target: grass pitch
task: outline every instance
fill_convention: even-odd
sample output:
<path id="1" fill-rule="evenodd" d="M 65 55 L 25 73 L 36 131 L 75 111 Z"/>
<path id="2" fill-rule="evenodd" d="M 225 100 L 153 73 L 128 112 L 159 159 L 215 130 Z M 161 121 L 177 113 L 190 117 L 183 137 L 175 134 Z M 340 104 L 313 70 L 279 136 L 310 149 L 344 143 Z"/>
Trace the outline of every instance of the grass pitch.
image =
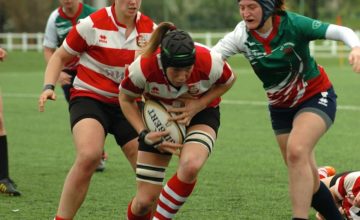
<path id="1" fill-rule="evenodd" d="M 264 219 L 289 219 L 291 215 L 287 184 L 287 172 L 271 129 L 266 103 L 266 98 L 260 82 L 242 57 L 236 56 L 230 60 L 231 66 L 238 76 L 238 80 L 230 92 L 223 97 L 224 101 L 221 105 L 221 125 L 217 142 L 214 151 L 201 173 L 193 194 L 177 215 L 175 219 L 203 219 L 212 220 L 247 219 L 251 220 Z M 38 113 L 37 100 L 42 89 L 44 66 L 42 54 L 35 52 L 10 52 L 7 61 L 0 63 L 0 84 L 4 100 L 5 125 L 8 133 L 10 168 L 10 175 L 16 182 L 23 195 L 17 198 L 0 195 L 0 219 L 9 220 L 27 219 L 25 220 L 54 219 L 64 179 L 74 159 L 75 153 L 69 126 L 69 121 L 66 101 L 62 96 L 62 91 L 57 87 L 58 101 L 48 101 L 44 113 Z M 316 152 L 318 165 L 332 165 L 339 171 L 359 169 L 358 161 L 360 136 L 358 130 L 360 126 L 360 75 L 352 72 L 348 64 L 341 65 L 338 59 L 323 59 L 317 61 L 326 68 L 337 92 L 339 108 L 335 124 L 317 145 Z M 95 173 L 86 199 L 75 219 L 101 220 L 125 219 L 127 205 L 135 192 L 135 177 L 130 167 L 111 135 L 106 141 L 106 150 L 109 156 L 104 173 Z M 177 159 L 173 158 L 166 177 L 171 177 L 176 168 Z M 314 220 L 314 211 L 310 218 Z"/>

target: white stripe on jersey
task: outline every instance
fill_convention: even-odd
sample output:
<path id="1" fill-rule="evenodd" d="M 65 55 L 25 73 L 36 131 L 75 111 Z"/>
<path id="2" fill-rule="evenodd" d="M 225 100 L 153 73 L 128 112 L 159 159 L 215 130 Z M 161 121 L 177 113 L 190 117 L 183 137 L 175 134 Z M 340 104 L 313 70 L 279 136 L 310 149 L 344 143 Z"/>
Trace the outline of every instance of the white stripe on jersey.
<path id="1" fill-rule="evenodd" d="M 64 49 L 69 53 L 75 56 L 81 55 L 80 54 L 80 53 L 72 49 L 68 44 L 66 40 L 64 40 L 62 46 L 63 44 Z"/>
<path id="2" fill-rule="evenodd" d="M 360 171 L 355 171 L 357 172 L 352 172 L 347 175 L 346 176 L 344 179 L 343 186 L 340 186 L 340 179 L 342 178 L 338 178 L 335 185 L 335 192 L 338 197 L 342 199 L 343 199 L 345 195 L 341 195 L 339 188 L 344 188 L 346 192 L 347 195 L 350 194 L 356 193 L 352 191 L 355 190 L 353 189 L 360 186 L 355 186 L 356 181 L 359 177 L 360 179 Z"/>
<path id="3" fill-rule="evenodd" d="M 89 55 L 85 53 L 81 56 L 80 61 L 80 63 L 85 66 L 89 69 L 93 71 L 110 79 L 116 83 L 120 83 L 121 81 L 124 77 L 125 67 L 113 66 L 106 65 L 94 59 Z"/>
<path id="4" fill-rule="evenodd" d="M 80 90 L 89 91 L 89 90 L 101 95 L 107 98 L 115 98 L 119 95 L 116 93 L 112 93 L 104 91 L 92 86 L 81 80 L 77 77 L 74 79 L 73 86 L 74 88 L 78 90 Z"/>
<path id="5" fill-rule="evenodd" d="M 149 71 L 154 74 L 150 69 L 142 70 L 141 61 L 142 57 L 140 57 L 131 64 L 129 68 L 129 78 L 133 85 L 146 94 L 165 99 L 176 99 L 183 95 L 189 94 L 193 96 L 200 96 L 209 90 L 224 74 L 224 64 L 227 65 L 222 59 L 219 53 L 209 51 L 210 55 L 209 60 L 207 60 L 207 52 L 196 52 L 200 57 L 203 53 L 206 58 L 196 58 L 206 62 L 210 62 L 212 63 L 207 65 L 212 68 L 209 69 L 199 69 L 195 62 L 194 72 L 191 74 L 202 74 L 199 78 L 193 76 L 193 80 L 196 78 L 196 80 L 183 85 L 178 89 L 171 86 L 163 80 L 159 78 L 164 78 L 162 70 L 163 69 L 160 60 L 160 54 L 156 55 L 157 61 L 150 64 L 146 64 L 146 68 L 158 68 L 161 70 L 155 73 L 156 77 L 152 78 L 146 75 Z M 132 96 L 135 96 L 136 91 L 129 91 L 136 88 L 129 88 L 130 85 L 123 85 L 120 89 L 125 93 Z M 234 80 L 234 75 L 232 74 L 225 83 L 229 83 Z M 199 50 L 204 50 L 202 44 L 195 44 Z M 138 97 L 141 94 L 137 94 Z M 210 72 L 203 72 L 208 71 Z"/>
<path id="6" fill-rule="evenodd" d="M 82 91 L 90 91 L 97 94 L 112 98 L 112 101 L 117 101 L 117 94 L 111 93 L 118 89 L 118 85 L 124 77 L 124 73 L 126 68 L 134 59 L 136 51 L 141 49 L 138 45 L 138 37 L 141 36 L 147 38 L 152 34 L 148 32 L 154 30 L 154 23 L 144 15 L 143 21 L 139 18 L 143 16 L 139 11 L 137 21 L 145 23 L 137 25 L 126 39 L 126 28 L 117 24 L 113 15 L 112 6 L 96 11 L 93 15 L 80 20 L 76 27 L 66 39 L 64 45 L 65 50 L 74 55 L 80 55 L 80 65 L 84 67 L 79 70 L 74 82 L 74 89 Z M 113 88 L 115 84 L 109 83 L 92 83 L 95 82 L 105 82 L 108 79 L 116 83 L 116 88 Z M 81 38 L 81 42 L 77 43 Z M 72 93 L 76 95 L 77 93 Z"/>

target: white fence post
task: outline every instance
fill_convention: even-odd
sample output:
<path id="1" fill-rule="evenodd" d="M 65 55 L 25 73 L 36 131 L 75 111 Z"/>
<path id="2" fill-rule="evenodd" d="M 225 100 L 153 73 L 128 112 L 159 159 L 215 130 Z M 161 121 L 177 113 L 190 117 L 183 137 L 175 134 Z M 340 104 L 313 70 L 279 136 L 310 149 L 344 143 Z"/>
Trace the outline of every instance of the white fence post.
<path id="1" fill-rule="evenodd" d="M 37 46 L 37 51 L 40 52 L 43 50 L 43 44 L 42 46 L 43 40 L 43 34 L 41 33 L 37 33 L 36 37 L 37 39 L 36 38 Z"/>
<path id="2" fill-rule="evenodd" d="M 22 51 L 25 52 L 28 50 L 28 39 L 27 41 L 28 38 L 27 33 L 22 33 Z"/>
<path id="3" fill-rule="evenodd" d="M 8 51 L 12 51 L 13 49 L 13 40 L 12 33 L 8 33 L 6 36 L 7 42 L 7 49 Z"/>

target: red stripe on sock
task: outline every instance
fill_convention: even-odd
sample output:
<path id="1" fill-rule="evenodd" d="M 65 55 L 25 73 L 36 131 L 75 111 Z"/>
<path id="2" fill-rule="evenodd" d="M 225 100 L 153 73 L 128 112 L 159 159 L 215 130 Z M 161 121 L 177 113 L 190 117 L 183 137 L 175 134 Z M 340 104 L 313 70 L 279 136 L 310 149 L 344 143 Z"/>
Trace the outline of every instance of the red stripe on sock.
<path id="1" fill-rule="evenodd" d="M 131 209 L 132 201 L 131 201 L 128 206 L 127 212 L 127 216 L 128 220 L 150 220 L 151 218 L 151 212 L 150 212 L 147 214 L 143 216 L 138 216 L 132 213 Z"/>
<path id="2" fill-rule="evenodd" d="M 63 218 L 57 215 L 55 218 L 55 220 L 71 220 L 73 219 Z"/>

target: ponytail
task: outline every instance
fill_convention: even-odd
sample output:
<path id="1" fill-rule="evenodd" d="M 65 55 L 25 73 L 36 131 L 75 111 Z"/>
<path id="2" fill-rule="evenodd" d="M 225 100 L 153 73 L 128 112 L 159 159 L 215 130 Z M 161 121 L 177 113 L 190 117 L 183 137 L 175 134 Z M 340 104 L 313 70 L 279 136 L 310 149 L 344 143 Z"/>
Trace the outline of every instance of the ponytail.
<path id="1" fill-rule="evenodd" d="M 174 24 L 170 22 L 163 22 L 158 25 L 158 26 L 152 34 L 152 35 L 148 43 L 144 49 L 142 54 L 143 54 L 144 57 L 148 57 L 155 52 L 160 45 L 165 34 L 170 30 L 175 30 L 176 28 Z"/>

